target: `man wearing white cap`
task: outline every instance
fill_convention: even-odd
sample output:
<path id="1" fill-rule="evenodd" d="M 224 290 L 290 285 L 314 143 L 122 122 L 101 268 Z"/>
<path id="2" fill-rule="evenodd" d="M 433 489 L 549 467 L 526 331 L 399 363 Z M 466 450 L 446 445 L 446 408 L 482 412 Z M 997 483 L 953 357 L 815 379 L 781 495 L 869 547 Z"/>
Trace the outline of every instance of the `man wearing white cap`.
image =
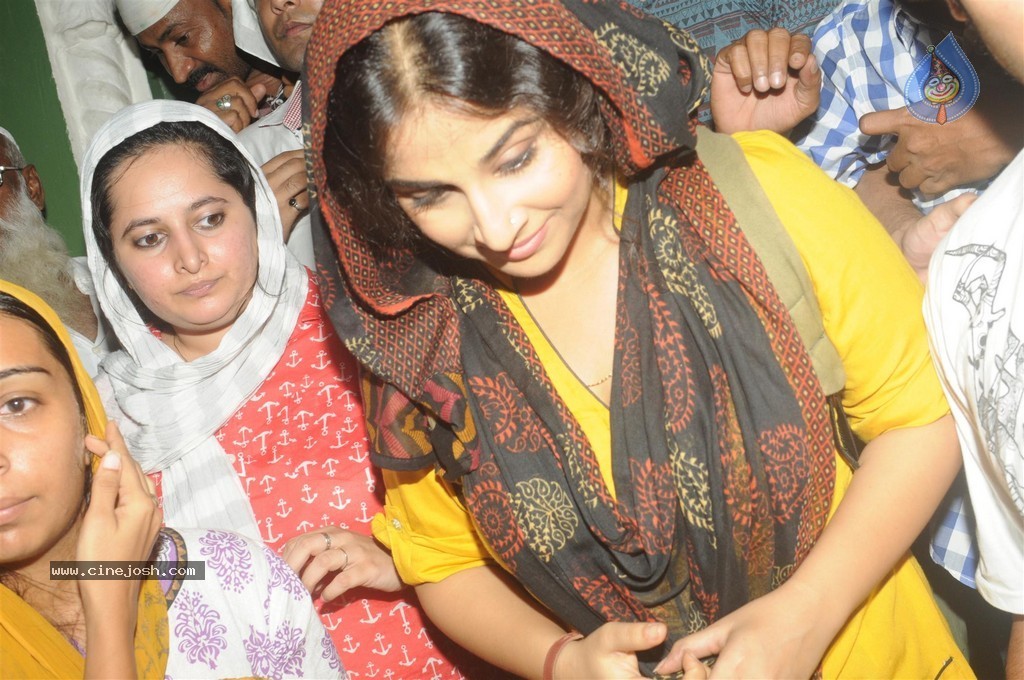
<path id="1" fill-rule="evenodd" d="M 301 69 L 313 24 L 322 6 L 322 0 L 232 0 L 234 39 L 238 48 L 260 59 L 279 66 L 287 72 L 296 73 Z M 259 163 L 265 163 L 264 169 L 274 164 L 275 159 L 286 158 L 288 154 L 297 154 L 301 158 L 303 143 L 301 131 L 302 114 L 301 101 L 301 82 L 296 84 L 287 102 L 269 115 L 258 120 L 240 133 L 239 139 Z M 308 211 L 303 209 L 289 241 L 289 248 L 308 266 L 312 266 L 314 259 Z M 298 212 L 306 206 L 306 198 L 293 207 Z M 302 252 L 298 249 L 308 247 L 308 251 Z"/>
<path id="2" fill-rule="evenodd" d="M 122 22 L 143 48 L 155 54 L 176 83 L 186 85 L 200 93 L 196 103 L 212 111 L 237 132 L 241 130 L 259 115 L 261 103 L 268 94 L 275 100 L 281 97 L 282 84 L 279 79 L 255 69 L 235 50 L 232 33 L 230 0 L 115 0 Z"/>
<path id="3" fill-rule="evenodd" d="M 261 115 L 265 118 L 277 112 L 260 108 L 260 103 L 269 91 L 278 102 L 292 89 L 280 80 L 252 68 L 235 49 L 232 21 L 232 0 L 116 0 L 118 11 L 125 26 L 138 40 L 142 47 L 156 54 L 176 82 L 190 85 L 201 93 L 196 103 L 214 112 L 236 132 L 241 132 Z M 296 146 L 283 146 L 270 153 L 255 155 L 275 193 L 289 250 L 306 266 L 313 267 L 315 263 L 308 223 L 308 201 L 305 166 L 300 143 Z M 276 65 L 272 56 L 266 59 L 266 54 L 250 53 Z M 284 106 L 277 106 L 283 116 Z"/>
<path id="4" fill-rule="evenodd" d="M 27 162 L 12 135 L 0 126 L 0 278 L 17 284 L 36 293 L 50 305 L 69 329 L 75 346 L 89 374 L 96 376 L 99 359 L 114 347 L 114 336 L 103 322 L 92 291 L 92 280 L 83 258 L 74 260 L 68 256 L 66 245 L 58 232 L 48 225 L 42 213 L 45 206 L 45 192 L 35 167 Z"/>

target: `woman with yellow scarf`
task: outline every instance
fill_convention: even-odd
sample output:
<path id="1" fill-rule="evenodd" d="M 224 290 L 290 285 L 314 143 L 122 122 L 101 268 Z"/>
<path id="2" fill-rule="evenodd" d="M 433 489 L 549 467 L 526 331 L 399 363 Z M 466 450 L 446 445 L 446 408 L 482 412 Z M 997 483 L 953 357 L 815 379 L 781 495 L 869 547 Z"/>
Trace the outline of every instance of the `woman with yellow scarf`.
<path id="1" fill-rule="evenodd" d="M 262 546 L 227 532 L 160 530 L 162 514 L 146 478 L 127 451 L 116 427 L 107 425 L 100 399 L 74 351 L 69 335 L 52 310 L 33 293 L 0 280 L 0 440 L 0 677 L 108 677 L 293 676 L 340 677 L 344 671 L 304 588 L 287 566 Z M 164 570 L 160 578 L 103 580 L 53 580 L 52 563 L 71 562 L 70 568 L 86 569 L 84 562 L 140 564 L 152 561 Z M 189 580 L 185 574 L 171 576 L 168 567 L 198 566 L 203 561 L 205 579 Z"/>

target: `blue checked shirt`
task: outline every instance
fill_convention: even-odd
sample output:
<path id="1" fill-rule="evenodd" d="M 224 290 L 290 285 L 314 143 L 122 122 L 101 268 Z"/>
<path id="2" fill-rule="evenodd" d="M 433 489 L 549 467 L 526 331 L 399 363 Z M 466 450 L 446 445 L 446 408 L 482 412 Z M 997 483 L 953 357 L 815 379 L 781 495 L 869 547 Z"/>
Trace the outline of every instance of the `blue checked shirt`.
<path id="1" fill-rule="evenodd" d="M 975 541 L 975 522 L 967 490 L 965 477 L 960 473 L 932 521 L 931 529 L 932 533 L 930 552 L 932 559 L 965 585 L 976 589 L 975 576 L 978 564 L 978 556 Z"/>
<path id="2" fill-rule="evenodd" d="M 896 109 L 905 107 L 904 86 L 918 63 L 929 56 L 927 47 L 937 41 L 928 28 L 919 24 L 901 8 L 899 0 L 845 0 L 819 24 L 813 35 L 814 51 L 822 70 L 823 80 L 820 105 L 812 127 L 797 145 L 831 176 L 848 186 L 855 186 L 867 167 L 883 162 L 896 142 L 896 135 L 873 137 L 861 133 L 858 124 L 860 117 L 869 112 Z M 964 584 L 974 588 L 977 559 L 971 508 L 962 474 L 956 481 L 933 520 L 930 551 L 933 559 Z M 935 199 L 928 200 L 915 191 L 914 202 L 925 213 L 977 185 L 953 190 Z"/>
<path id="3" fill-rule="evenodd" d="M 867 167 L 883 162 L 896 142 L 896 135 L 873 137 L 863 134 L 858 127 L 858 120 L 867 113 L 905 107 L 904 88 L 916 65 L 929 56 L 927 49 L 943 37 L 934 35 L 902 9 L 898 0 L 847 0 L 841 4 L 816 27 L 813 37 L 814 51 L 822 70 L 823 83 L 819 108 L 809 132 L 797 144 L 829 175 L 848 186 L 855 186 Z M 952 190 L 931 201 L 915 190 L 914 202 L 925 214 L 936 206 L 972 189 L 982 189 L 986 183 Z"/>

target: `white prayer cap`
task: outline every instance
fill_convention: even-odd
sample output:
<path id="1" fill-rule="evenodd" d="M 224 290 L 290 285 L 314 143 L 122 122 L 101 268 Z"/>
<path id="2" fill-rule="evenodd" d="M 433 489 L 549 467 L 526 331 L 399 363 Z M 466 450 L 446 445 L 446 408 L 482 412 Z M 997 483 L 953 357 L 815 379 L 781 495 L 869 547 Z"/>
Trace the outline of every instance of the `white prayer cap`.
<path id="1" fill-rule="evenodd" d="M 273 65 L 280 65 L 268 46 L 263 34 L 255 6 L 256 0 L 232 0 L 232 19 L 235 45 L 241 50 Z"/>
<path id="2" fill-rule="evenodd" d="M 117 11 L 126 27 L 134 37 L 160 21 L 180 0 L 116 0 Z"/>

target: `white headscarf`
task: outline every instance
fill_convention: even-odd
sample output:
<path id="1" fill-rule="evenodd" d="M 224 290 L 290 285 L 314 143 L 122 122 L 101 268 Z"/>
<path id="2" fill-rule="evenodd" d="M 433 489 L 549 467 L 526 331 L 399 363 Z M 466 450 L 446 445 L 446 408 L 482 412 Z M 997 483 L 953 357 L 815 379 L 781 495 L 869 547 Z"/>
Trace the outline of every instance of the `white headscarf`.
<path id="1" fill-rule="evenodd" d="M 308 283 L 306 271 L 284 246 L 280 220 L 274 196 L 261 171 L 248 152 L 237 143 L 234 133 L 209 110 L 182 102 L 156 100 L 127 107 L 111 118 L 95 136 L 83 162 L 82 183 L 83 227 L 89 265 L 99 301 L 124 349 L 107 356 L 100 365 L 101 383 L 109 381 L 108 411 L 120 418 L 130 451 L 147 473 L 161 470 L 166 524 L 176 526 L 227 529 L 261 539 L 247 496 L 215 433 L 259 387 L 281 357 L 306 298 Z M 231 142 L 250 164 L 256 183 L 256 212 L 258 255 L 258 277 L 247 307 L 211 354 L 188 363 L 151 333 L 104 258 L 93 234 L 91 192 L 95 168 L 105 154 L 130 136 L 163 121 L 199 121 Z"/>
<path id="2" fill-rule="evenodd" d="M 160 21 L 180 0 L 116 0 L 117 10 L 125 26 L 134 37 Z"/>
<path id="3" fill-rule="evenodd" d="M 274 65 L 281 66 L 266 42 L 255 6 L 256 0 L 232 0 L 232 19 L 235 45 L 245 52 Z"/>

